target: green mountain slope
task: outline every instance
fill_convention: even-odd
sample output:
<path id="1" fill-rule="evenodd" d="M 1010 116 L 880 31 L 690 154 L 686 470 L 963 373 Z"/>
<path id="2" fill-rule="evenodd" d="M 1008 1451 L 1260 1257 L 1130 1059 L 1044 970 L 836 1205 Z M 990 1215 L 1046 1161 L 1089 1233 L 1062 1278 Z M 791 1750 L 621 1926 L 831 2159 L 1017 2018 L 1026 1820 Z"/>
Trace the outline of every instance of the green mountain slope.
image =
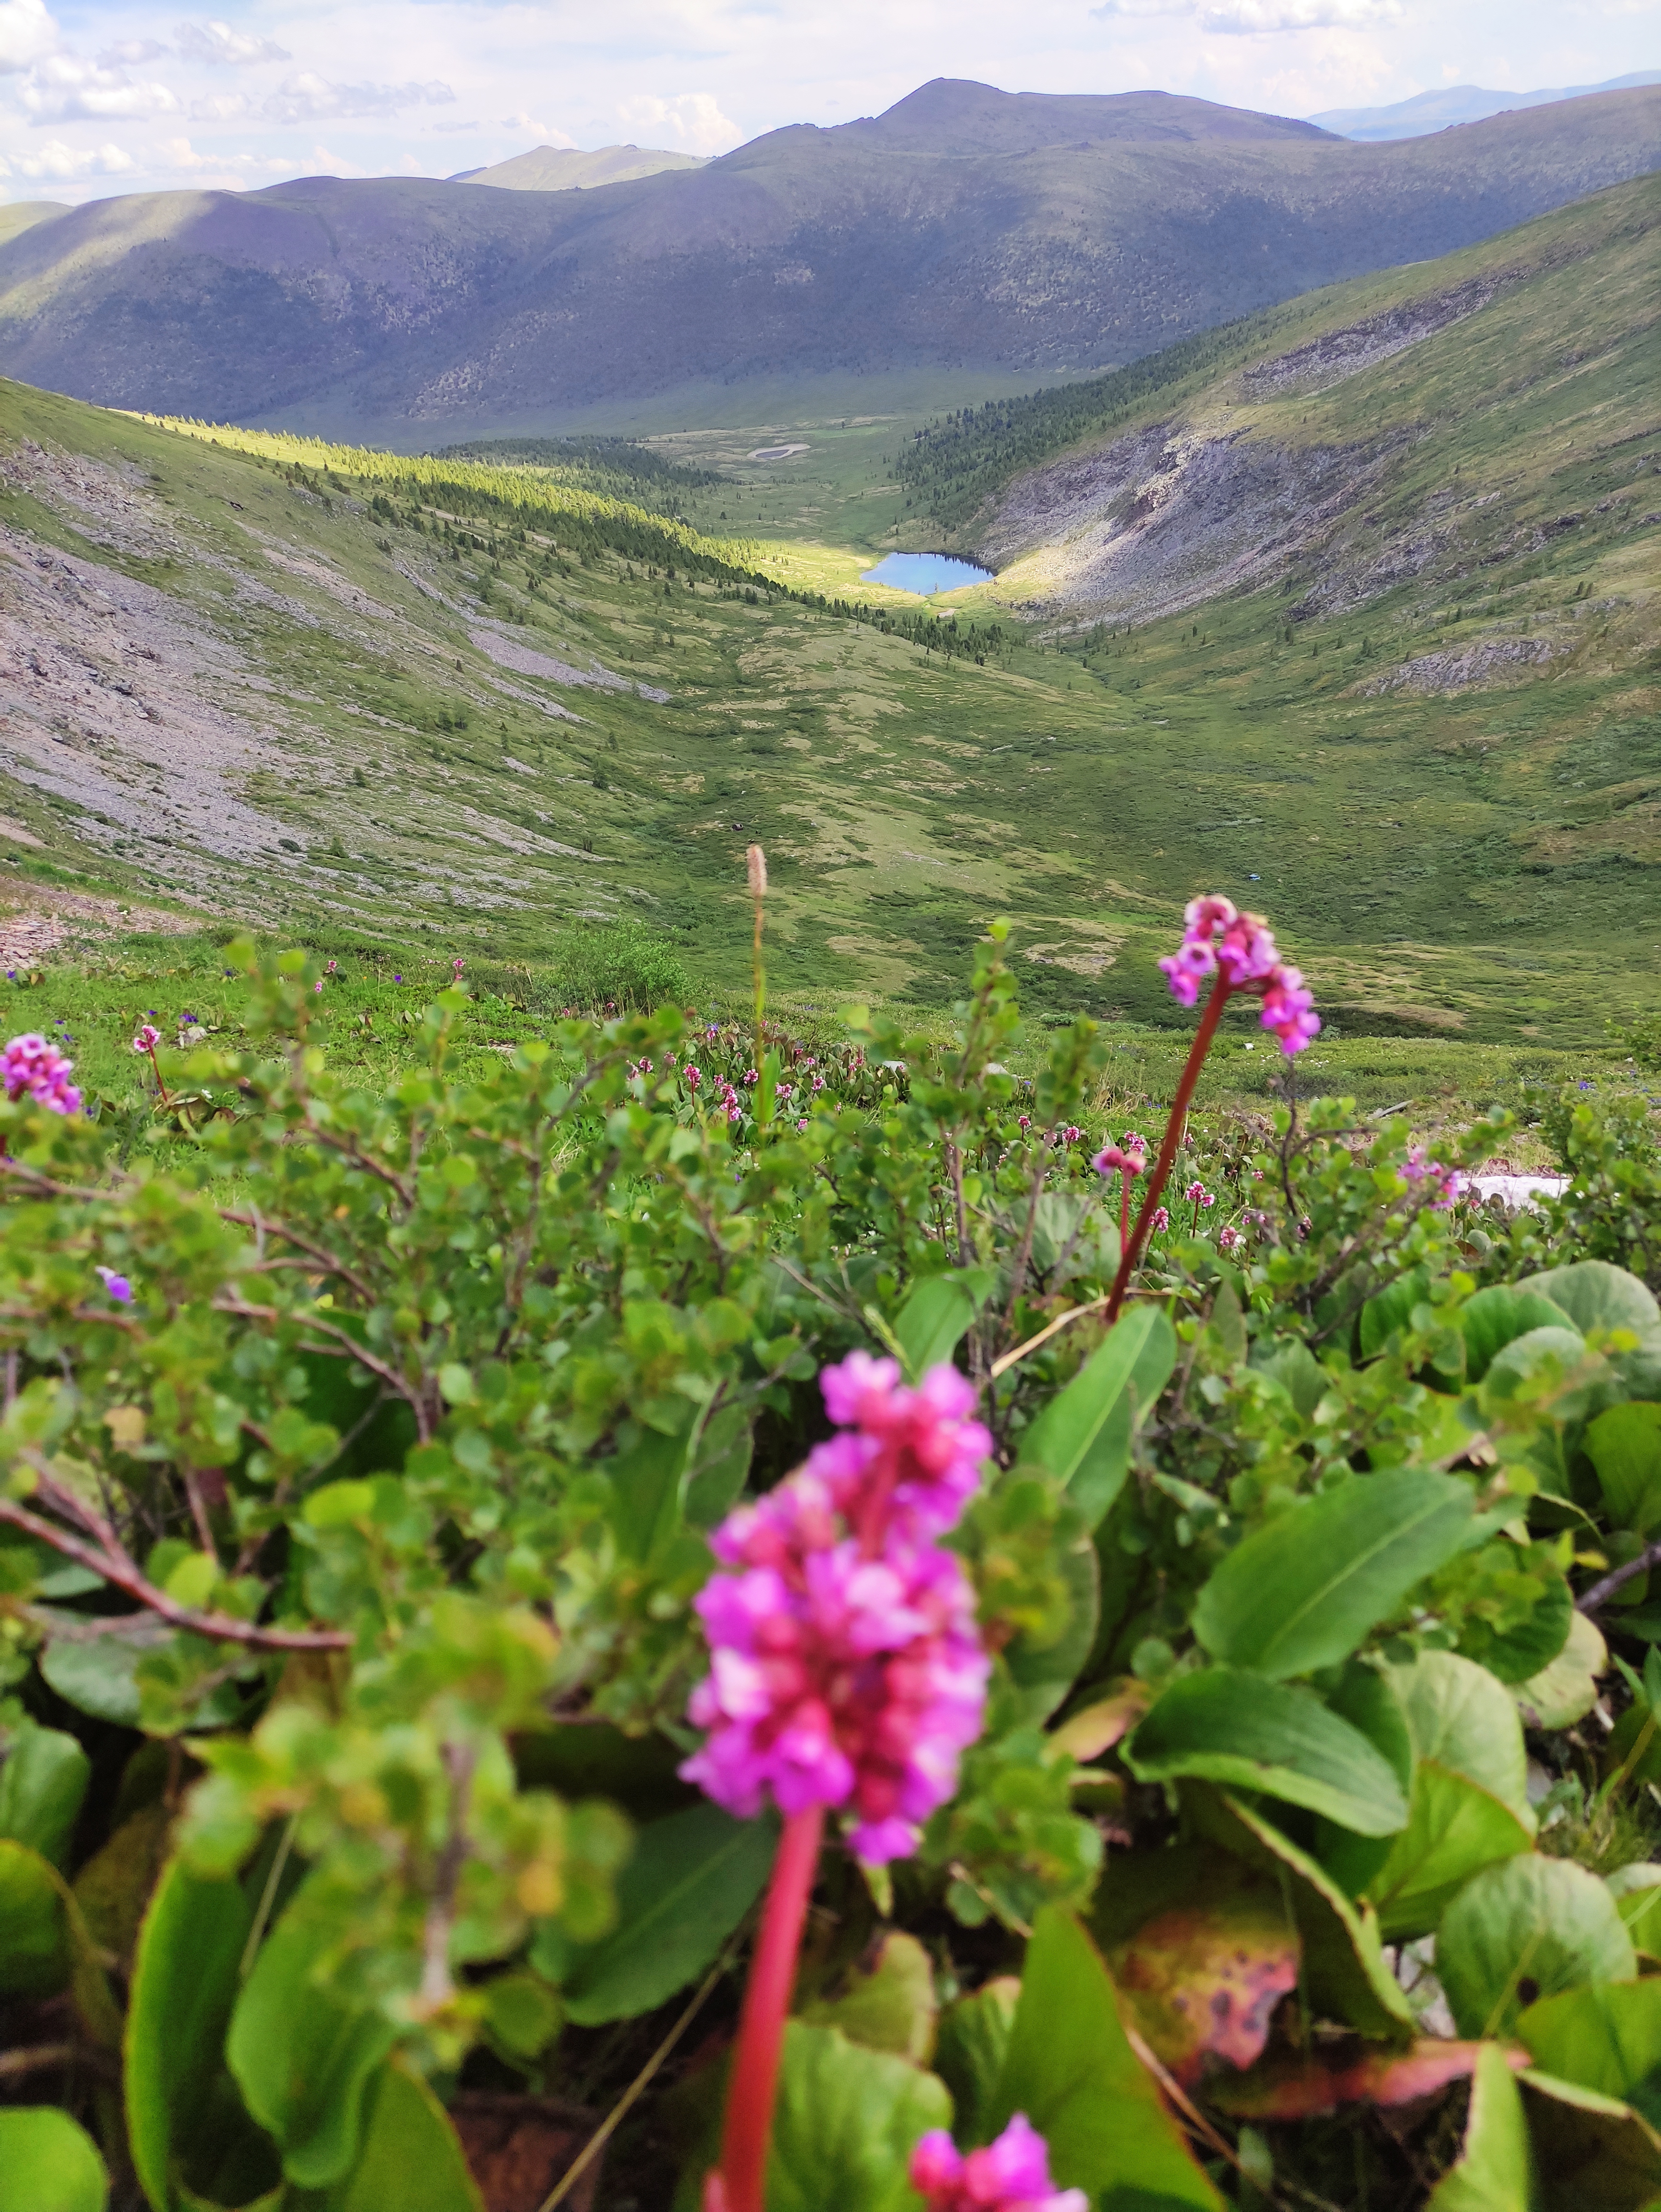
<path id="1" fill-rule="evenodd" d="M 1653 998 L 1661 776 L 1656 595 L 1661 424 L 1639 369 L 1603 381 L 1583 261 L 1564 264 L 1524 411 L 1471 419 L 1469 460 L 1517 519 L 1462 585 L 1432 561 L 1361 607 L 1323 596 L 1329 563 L 1134 626 L 1063 624 L 1065 653 L 1003 616 L 945 653 L 879 623 L 748 586 L 723 560 L 790 561 L 811 575 L 811 545 L 724 550 L 679 525 L 530 471 L 269 446 L 254 454 L 13 386 L 0 387 L 0 831 L 12 878 L 183 901 L 240 921 L 525 958 L 571 915 L 635 915 L 672 934 L 695 975 L 729 984 L 745 960 L 744 845 L 758 837 L 773 863 L 776 981 L 822 1005 L 876 991 L 940 1005 L 957 993 L 970 940 L 990 913 L 1015 915 L 1025 1000 L 1036 1008 L 1168 1018 L 1153 963 L 1190 893 L 1214 885 L 1269 911 L 1339 1030 L 1544 1042 L 1597 1042 L 1606 1012 Z M 1439 392 L 1438 349 L 1480 330 L 1500 301 L 1376 367 L 1404 424 Z M 1616 254 L 1614 195 L 1581 213 L 1611 240 L 1597 282 L 1617 332 L 1654 310 L 1639 263 Z M 1485 370 L 1490 388 L 1529 368 L 1514 332 Z M 1420 689 L 1475 653 L 1477 683 L 1448 692 Z M 727 492 L 677 485 L 695 524 Z M 1641 190 L 1622 219 L 1641 248 Z M 1306 404 L 1339 406 L 1344 383 Z"/>
<path id="2" fill-rule="evenodd" d="M 829 130 L 793 126 L 700 167 L 577 192 L 496 191 L 428 180 L 308 179 L 255 192 L 137 194 L 67 211 L 0 245 L 0 367 L 15 377 L 110 404 L 313 428 L 417 449 L 488 433 L 546 431 L 602 403 L 618 417 L 650 399 L 665 416 L 740 387 L 929 373 L 981 395 L 989 370 L 1013 384 L 1119 363 L 1318 284 L 1451 250 L 1661 162 L 1661 90 L 1635 89 L 1497 118 L 1456 132 L 1371 147 L 1330 137 L 1309 125 L 1148 92 L 1103 99 L 1010 94 L 940 80 L 879 117 Z M 844 398 L 826 412 L 872 410 Z"/>

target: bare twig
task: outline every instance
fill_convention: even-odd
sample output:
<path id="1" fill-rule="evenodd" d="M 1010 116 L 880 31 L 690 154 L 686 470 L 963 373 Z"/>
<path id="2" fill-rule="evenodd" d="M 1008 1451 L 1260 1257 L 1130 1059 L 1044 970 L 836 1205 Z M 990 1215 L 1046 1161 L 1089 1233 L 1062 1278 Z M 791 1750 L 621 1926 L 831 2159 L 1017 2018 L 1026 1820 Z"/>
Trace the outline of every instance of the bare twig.
<path id="1" fill-rule="evenodd" d="M 251 1649 L 277 1650 L 320 1650 L 349 1649 L 353 1639 L 343 1632 L 270 1630 L 222 1613 L 204 1613 L 179 1605 L 147 1581 L 133 1561 L 121 1550 L 82 1540 L 12 1501 L 0 1498 L 0 1519 L 93 1571 L 173 1626 L 216 1640 L 239 1643 Z"/>
<path id="2" fill-rule="evenodd" d="M 1597 1610 L 1627 1583 L 1661 1564 L 1661 1540 L 1647 1547 L 1634 1559 L 1618 1566 L 1599 1579 L 1577 1600 L 1577 1611 L 1588 1615 Z"/>

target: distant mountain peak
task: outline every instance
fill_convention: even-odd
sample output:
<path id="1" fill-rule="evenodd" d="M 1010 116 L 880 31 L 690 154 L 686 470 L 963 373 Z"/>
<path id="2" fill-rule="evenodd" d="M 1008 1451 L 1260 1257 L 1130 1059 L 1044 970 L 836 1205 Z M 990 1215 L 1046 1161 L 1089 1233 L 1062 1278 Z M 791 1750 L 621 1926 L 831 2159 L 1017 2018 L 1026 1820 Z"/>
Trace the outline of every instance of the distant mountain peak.
<path id="1" fill-rule="evenodd" d="M 1456 85 L 1421 93 L 1392 105 L 1373 108 L 1334 109 L 1314 116 L 1309 120 L 1337 135 L 1361 142 L 1376 143 L 1426 135 L 1507 112 L 1661 83 L 1661 71 L 1639 71 L 1593 85 L 1514 92 L 1490 89 L 1474 85 Z"/>
<path id="2" fill-rule="evenodd" d="M 707 158 L 666 149 L 643 149 L 629 143 L 590 150 L 541 146 L 501 162 L 459 173 L 449 180 L 513 190 L 537 191 L 591 189 L 605 185 L 630 181 L 671 171 L 684 171 L 705 167 Z"/>

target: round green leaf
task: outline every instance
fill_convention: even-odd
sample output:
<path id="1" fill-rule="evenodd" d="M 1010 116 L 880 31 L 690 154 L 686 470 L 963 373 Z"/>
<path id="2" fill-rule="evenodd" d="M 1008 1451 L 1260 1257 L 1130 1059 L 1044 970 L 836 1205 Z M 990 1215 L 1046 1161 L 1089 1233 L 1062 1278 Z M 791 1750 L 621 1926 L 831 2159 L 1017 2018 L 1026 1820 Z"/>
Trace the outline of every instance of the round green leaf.
<path id="1" fill-rule="evenodd" d="M 66 2114 L 52 2107 L 0 2108 L 0 2212 L 104 2212 L 108 2201 L 108 2180 L 101 2157 L 86 2132 Z"/>
<path id="2" fill-rule="evenodd" d="M 829 2206 L 860 2208 L 860 2212 L 913 2212 L 916 2203 L 907 2172 L 911 2152 L 922 2133 L 950 2125 L 952 2102 L 942 2081 L 903 2058 L 852 2043 L 837 2030 L 793 2021 L 787 2027 L 768 2166 L 766 2192 L 767 2212 L 824 2212 Z"/>
<path id="3" fill-rule="evenodd" d="M 1469 2036 L 1509 2035 L 1522 2012 L 1541 1997 L 1593 1982 L 1634 1980 L 1637 1972 L 1632 1941 L 1606 1884 L 1573 1862 L 1530 1853 L 1478 1873 L 1447 1907 L 1437 1935 L 1437 1971 L 1461 2033 Z"/>
<path id="4" fill-rule="evenodd" d="M 1536 1291 L 1508 1285 L 1496 1285 L 1476 1291 L 1459 1310 L 1459 1325 L 1465 1341 L 1467 1380 L 1473 1383 L 1481 1382 L 1494 1358 L 1511 1342 L 1538 1328 L 1561 1326 L 1562 1310 Z"/>
<path id="5" fill-rule="evenodd" d="M 1590 1711 L 1597 1697 L 1597 1678 L 1608 1669 L 1608 1650 L 1600 1631 L 1586 1615 L 1575 1612 L 1564 1647 L 1550 1664 L 1530 1680 L 1514 1686 L 1513 1698 L 1525 1726 L 1542 1731 L 1567 1729 Z"/>
<path id="6" fill-rule="evenodd" d="M 1532 1836 L 1535 1824 L 1526 1788 L 1526 1755 L 1520 1720 L 1512 1695 L 1485 1668 L 1451 1652 L 1427 1652 L 1409 1667 L 1391 1668 L 1389 1675 L 1403 1710 L 1416 1756 L 1466 1777 L 1512 1810 Z"/>

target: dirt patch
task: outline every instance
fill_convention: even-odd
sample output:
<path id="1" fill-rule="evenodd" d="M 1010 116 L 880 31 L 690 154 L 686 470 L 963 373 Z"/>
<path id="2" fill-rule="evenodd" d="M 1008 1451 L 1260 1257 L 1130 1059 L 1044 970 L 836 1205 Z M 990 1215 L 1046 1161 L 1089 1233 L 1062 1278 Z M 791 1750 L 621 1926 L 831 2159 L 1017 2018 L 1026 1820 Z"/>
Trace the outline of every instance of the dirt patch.
<path id="1" fill-rule="evenodd" d="M 176 915 L 117 900 L 40 885 L 17 886 L 20 904 L 13 910 L 0 910 L 0 968 L 13 969 L 27 968 L 67 947 L 77 951 L 106 942 L 113 936 L 189 933 L 203 927 L 201 917 Z"/>

